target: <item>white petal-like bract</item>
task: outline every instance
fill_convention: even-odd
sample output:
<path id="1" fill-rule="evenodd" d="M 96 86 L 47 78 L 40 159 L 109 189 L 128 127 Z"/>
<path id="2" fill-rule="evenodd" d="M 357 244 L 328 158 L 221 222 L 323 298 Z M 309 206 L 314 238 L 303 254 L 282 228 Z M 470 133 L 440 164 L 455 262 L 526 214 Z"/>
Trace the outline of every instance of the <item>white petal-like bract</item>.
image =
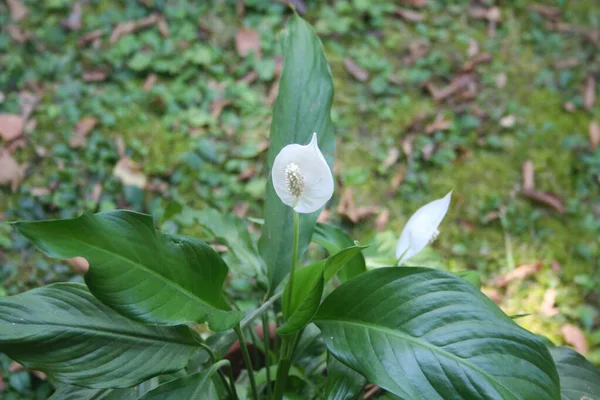
<path id="1" fill-rule="evenodd" d="M 439 232 L 438 228 L 448 210 L 451 198 L 452 190 L 447 195 L 440 199 L 435 200 L 419 208 L 409 219 L 402 232 L 397 245 L 396 253 L 396 257 L 399 265 L 417 254 L 436 238 Z"/>
<path id="2" fill-rule="evenodd" d="M 311 142 L 307 145 L 291 144 L 284 147 L 275 158 L 272 170 L 272 180 L 276 193 L 283 203 L 290 206 L 299 213 L 311 213 L 321 208 L 333 196 L 334 183 L 331 171 L 323 155 L 318 147 L 317 134 L 314 133 Z"/>

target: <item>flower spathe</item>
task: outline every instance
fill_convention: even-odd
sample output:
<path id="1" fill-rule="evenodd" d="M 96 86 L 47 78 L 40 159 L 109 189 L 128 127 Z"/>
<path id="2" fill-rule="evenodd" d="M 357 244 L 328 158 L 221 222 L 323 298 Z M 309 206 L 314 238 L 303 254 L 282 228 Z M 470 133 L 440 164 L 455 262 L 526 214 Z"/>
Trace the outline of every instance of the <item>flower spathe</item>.
<path id="1" fill-rule="evenodd" d="M 333 196 L 334 183 L 331 171 L 325 159 L 318 146 L 316 133 L 314 133 L 311 142 L 307 145 L 291 144 L 284 147 L 275 158 L 272 170 L 272 181 L 276 193 L 283 203 L 291 207 L 299 213 L 311 213 L 320 209 Z"/>
<path id="2" fill-rule="evenodd" d="M 447 195 L 440 199 L 435 200 L 419 208 L 410 218 L 404 228 L 399 239 L 396 250 L 396 256 L 399 265 L 417 254 L 436 238 L 439 233 L 438 228 L 448 210 L 451 198 L 452 190 Z"/>

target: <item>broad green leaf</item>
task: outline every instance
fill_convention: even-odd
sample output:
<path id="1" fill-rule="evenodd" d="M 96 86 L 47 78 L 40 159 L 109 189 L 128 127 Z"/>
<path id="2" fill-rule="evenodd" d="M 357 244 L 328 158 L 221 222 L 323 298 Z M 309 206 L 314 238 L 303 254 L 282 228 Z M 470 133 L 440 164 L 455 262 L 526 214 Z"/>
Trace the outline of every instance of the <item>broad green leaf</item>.
<path id="1" fill-rule="evenodd" d="M 314 321 L 320 328 L 327 348 L 340 361 L 363 375 L 369 381 L 405 399 L 443 399 L 556 400 L 560 398 L 558 375 L 552 358 L 547 348 L 536 336 L 520 327 L 509 318 L 488 298 L 464 280 L 441 270 L 418 267 L 393 267 L 372 270 L 341 285 L 324 300 Z"/>
<path id="2" fill-rule="evenodd" d="M 354 245 L 354 242 L 349 235 L 339 228 L 332 225 L 322 224 L 318 223 L 316 227 L 313 240 L 328 251 L 331 257 L 346 248 Z M 337 274 L 341 282 L 344 282 L 366 271 L 366 266 L 365 259 L 362 253 L 359 253 L 352 258 Z"/>
<path id="3" fill-rule="evenodd" d="M 149 326 L 125 318 L 94 298 L 83 284 L 73 283 L 58 283 L 26 292 L 21 294 L 0 299 L 0 350 L 28 368 L 42 371 L 58 381 L 70 384 L 92 388 L 121 388 L 136 385 L 156 375 L 174 372 L 184 368 L 193 352 L 197 350 L 197 345 L 188 327 L 184 326 L 172 327 Z"/>
<path id="4" fill-rule="evenodd" d="M 263 276 L 265 268 L 259 255 L 258 250 L 248 230 L 247 223 L 243 220 L 232 214 L 222 214 L 213 209 L 204 209 L 206 210 L 197 211 L 193 214 L 200 224 L 206 228 L 219 240 L 226 244 L 239 262 L 235 267 L 237 272 L 246 276 L 257 278 Z"/>
<path id="5" fill-rule="evenodd" d="M 600 372 L 588 361 L 581 355 L 568 347 L 551 347 L 550 352 L 554 358 L 560 379 L 561 395 L 563 400 L 593 400 L 600 399 Z"/>
<path id="6" fill-rule="evenodd" d="M 210 367 L 206 370 L 177 379 L 161 385 L 139 397 L 139 400 L 171 400 L 194 399 L 205 399 L 210 400 L 217 399 L 216 388 L 212 380 L 213 375 L 222 367 L 230 363 L 226 360 L 221 360 Z"/>
<path id="7" fill-rule="evenodd" d="M 318 133 L 318 144 L 331 169 L 333 162 L 335 140 L 330 115 L 333 93 L 333 86 L 330 69 L 324 54 L 322 45 L 312 27 L 299 16 L 294 15 L 290 19 L 281 35 L 283 48 L 283 67 L 279 82 L 278 96 L 274 106 L 270 135 L 270 143 L 268 157 L 269 171 L 276 156 L 282 148 L 291 143 L 308 144 L 314 132 Z M 260 253 L 266 264 L 271 294 L 290 271 L 292 261 L 291 256 L 293 221 L 291 208 L 283 204 L 274 191 L 272 181 L 269 176 L 264 209 L 265 221 L 259 245 Z M 310 241 L 320 211 L 310 214 L 300 214 L 299 257 L 304 253 Z"/>
<path id="8" fill-rule="evenodd" d="M 366 382 L 365 378 L 361 375 L 336 359 L 336 358 L 328 354 L 327 363 L 327 382 L 325 394 L 325 398 L 328 400 L 351 400 L 356 399 L 361 392 Z"/>
<path id="9" fill-rule="evenodd" d="M 109 388 L 101 389 L 91 389 L 77 386 L 65 385 L 60 385 L 48 400 L 136 400 L 139 396 L 139 391 L 137 387 L 132 388 L 116 389 Z"/>
<path id="10" fill-rule="evenodd" d="M 223 296 L 222 287 L 228 272 L 227 266 L 217 253 L 204 242 L 190 237 L 170 235 L 155 229 L 151 216 L 129 211 L 113 211 L 93 215 L 86 214 L 74 219 L 33 222 L 18 222 L 13 225 L 48 256 L 58 258 L 84 257 L 90 262 L 90 270 L 85 276 L 86 283 L 95 297 L 118 312 L 132 319 L 151 324 L 176 325 L 192 321 L 202 323 L 207 322 L 213 331 L 222 331 L 232 328 L 242 319 L 243 313 L 231 310 Z"/>
<path id="11" fill-rule="evenodd" d="M 294 284 L 289 317 L 286 314 L 286 322 L 275 331 L 282 336 L 291 334 L 305 327 L 316 313 L 320 305 L 325 283 L 327 282 L 357 254 L 366 247 L 353 246 L 343 250 L 332 256 L 306 267 L 302 268 L 295 272 Z M 287 303 L 287 294 L 289 286 L 286 286 L 284 293 L 284 310 Z"/>

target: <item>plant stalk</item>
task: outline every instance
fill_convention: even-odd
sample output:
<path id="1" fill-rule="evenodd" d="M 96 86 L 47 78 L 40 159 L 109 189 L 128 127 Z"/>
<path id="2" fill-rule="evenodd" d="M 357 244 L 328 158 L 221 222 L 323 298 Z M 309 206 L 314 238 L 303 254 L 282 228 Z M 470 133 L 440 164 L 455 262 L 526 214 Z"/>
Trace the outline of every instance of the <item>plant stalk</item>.
<path id="1" fill-rule="evenodd" d="M 234 328 L 235 333 L 237 334 L 245 364 L 247 369 L 251 387 L 252 392 L 254 400 L 259 400 L 254 374 L 253 367 L 243 332 L 239 325 Z"/>
<path id="2" fill-rule="evenodd" d="M 272 394 L 271 378 L 270 367 L 270 333 L 269 324 L 268 311 L 262 315 L 263 334 L 265 363 L 267 382 L 267 400 L 271 400 Z"/>
<path id="3" fill-rule="evenodd" d="M 280 357 L 277 371 L 274 395 L 274 400 L 282 400 L 285 389 L 287 384 L 287 380 L 292 361 L 292 357 L 295 347 L 298 335 L 296 335 L 282 337 L 282 341 L 280 353 Z M 290 310 L 292 298 L 294 277 L 298 258 L 299 226 L 299 213 L 293 210 L 293 236 L 292 259 L 290 275 L 286 288 L 287 294 L 284 300 L 283 318 L 284 322 L 290 317 Z"/>

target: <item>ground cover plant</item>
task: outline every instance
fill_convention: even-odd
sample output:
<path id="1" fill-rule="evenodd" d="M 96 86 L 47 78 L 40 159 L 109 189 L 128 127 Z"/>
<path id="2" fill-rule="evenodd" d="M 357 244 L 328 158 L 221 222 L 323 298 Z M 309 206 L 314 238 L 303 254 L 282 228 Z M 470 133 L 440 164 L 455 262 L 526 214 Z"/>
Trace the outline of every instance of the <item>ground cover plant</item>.
<path id="1" fill-rule="evenodd" d="M 4 196 L 6 220 L 22 222 L 2 226 L 4 284 L 2 351 L 21 364 L 6 359 L 7 396 L 46 396 L 56 387 L 55 398 L 189 398 L 354 398 L 561 398 L 597 397 L 598 371 L 578 353 L 521 329 L 520 324 L 559 343 L 566 341 L 595 360 L 597 313 L 597 234 L 594 130 L 595 90 L 593 30 L 583 28 L 551 38 L 562 46 L 575 43 L 576 59 L 589 61 L 589 71 L 583 71 L 582 97 L 572 92 L 561 128 L 573 133 L 554 143 L 536 132 L 556 132 L 556 117 L 526 123 L 528 112 L 517 107 L 521 95 L 509 94 L 515 105 L 484 117 L 471 96 L 484 96 L 484 105 L 506 104 L 502 93 L 488 93 L 479 86 L 517 79 L 494 63 L 480 78 L 477 74 L 512 36 L 507 33 L 522 12 L 549 31 L 577 12 L 533 3 L 504 9 L 487 4 L 463 4 L 448 8 L 455 15 L 466 9 L 488 38 L 475 37 L 490 53 L 472 49 L 474 41 L 452 38 L 467 45 L 471 59 L 461 66 L 439 63 L 446 55 L 435 47 L 448 42 L 436 1 L 401 9 L 386 3 L 366 7 L 360 3 L 313 8 L 316 30 L 324 37 L 325 51 L 310 25 L 280 4 L 246 2 L 237 12 L 249 27 L 237 29 L 235 53 L 244 61 L 232 70 L 229 53 L 219 53 L 221 20 L 234 10 L 217 3 L 203 6 L 145 2 L 123 8 L 132 21 L 118 25 L 105 40 L 111 44 L 105 52 L 102 27 L 77 44 L 90 50 L 39 49 L 57 62 L 43 79 L 63 79 L 52 91 L 62 101 L 44 104 L 44 93 L 31 86 L 44 62 L 22 75 L 18 58 L 4 76 L 8 95 L 2 121 L 4 166 L 17 164 L 21 175 L 7 175 L 16 193 Z M 486 174 L 506 178 L 506 155 L 527 144 L 520 193 L 511 203 L 476 187 Z M 425 43 L 411 43 L 404 69 L 371 52 L 403 40 L 388 27 L 412 27 Z M 31 148 L 27 138 L 53 126 L 52 115 L 78 123 L 75 134 L 63 145 L 54 135 L 37 143 L 51 145 L 52 158 L 43 147 Z M 70 11 L 61 27 L 49 20 L 45 29 L 55 34 L 46 46 L 68 39 L 60 32 L 76 31 L 77 9 L 48 3 L 48 16 Z M 77 12 L 90 28 L 111 24 L 111 6 L 93 2 Z M 336 39 L 354 30 L 367 32 L 365 46 L 342 50 Z M 574 83 L 576 75 L 546 73 L 535 86 L 552 93 L 554 82 Z M 531 103 L 563 107 L 557 94 L 531 93 Z M 565 175 L 538 172 L 540 164 L 562 161 L 571 168 Z M 320 210 L 332 196 L 343 228 L 353 227 L 349 234 Z M 556 247 L 560 220 L 580 234 Z M 7 15 L 6 33 L 15 41 L 16 29 L 35 34 Z M 569 202 L 546 191 L 569 181 Z M 341 75 L 359 82 L 332 97 Z M 14 159 L 32 150 L 37 154 L 26 170 Z M 27 122 L 13 138 L 6 133 L 15 117 Z M 282 28 L 279 51 L 270 35 L 256 33 Z M 387 136 L 392 121 L 404 132 L 400 141 Z M 195 71 L 218 79 L 195 86 Z M 73 277 L 58 259 L 65 259 L 85 277 Z M 119 135 L 109 133 L 130 117 L 134 123 Z M 577 136 L 578 126 L 589 127 L 589 146 Z M 535 49 L 545 41 L 534 37 L 518 51 Z M 333 98 L 340 106 L 332 117 L 343 129 L 334 129 L 330 116 Z M 376 120 L 383 124 L 375 140 L 361 131 L 377 129 Z M 503 128 L 498 133 L 482 134 L 495 121 Z M 507 273 L 494 277 L 494 263 L 502 263 Z M 384 47 L 373 40 L 381 31 L 388 36 Z M 79 67 L 80 83 L 70 80 L 73 66 Z M 426 172 L 431 168 L 452 172 L 441 177 Z M 439 26 L 427 34 L 426 16 Z M 373 219 L 379 234 L 369 233 L 369 217 Z M 56 160 L 59 174 L 43 167 Z M 256 97 L 256 88 L 265 90 L 265 101 Z M 149 141 L 144 126 L 156 128 Z M 22 49 L 40 42 L 29 37 Z M 67 278 L 73 282 L 38 286 Z M 358 114 L 376 117 L 358 123 Z M 184 49 L 184 54 L 174 62 L 171 55 Z M 438 108 L 419 91 L 441 103 Z M 115 210 L 123 207 L 151 214 Z M 475 140 L 477 155 L 468 154 Z M 19 365 L 38 371 L 32 376 Z M 42 16 L 29 8 L 29 17 Z M 47 170 L 51 177 L 32 173 Z M 471 129 L 473 137 L 459 138 Z"/>

